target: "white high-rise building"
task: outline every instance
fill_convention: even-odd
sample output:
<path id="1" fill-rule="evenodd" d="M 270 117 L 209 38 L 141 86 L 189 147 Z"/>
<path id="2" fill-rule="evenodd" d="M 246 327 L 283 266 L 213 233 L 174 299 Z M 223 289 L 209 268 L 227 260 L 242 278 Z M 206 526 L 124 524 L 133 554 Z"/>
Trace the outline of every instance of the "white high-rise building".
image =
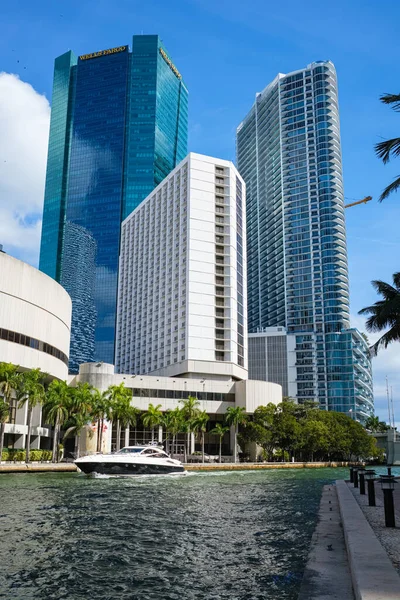
<path id="1" fill-rule="evenodd" d="M 120 258 L 116 350 L 116 372 L 170 376 L 197 377 L 239 380 L 247 378 L 247 305 L 245 207 L 245 183 L 231 162 L 197 154 L 190 153 L 140 205 L 122 222 Z"/>

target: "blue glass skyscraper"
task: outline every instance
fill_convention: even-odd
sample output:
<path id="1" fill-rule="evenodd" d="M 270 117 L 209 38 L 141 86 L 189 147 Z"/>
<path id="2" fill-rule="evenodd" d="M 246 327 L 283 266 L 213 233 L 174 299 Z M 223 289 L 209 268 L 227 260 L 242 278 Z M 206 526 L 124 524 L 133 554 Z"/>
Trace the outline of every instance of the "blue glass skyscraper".
<path id="1" fill-rule="evenodd" d="M 120 231 L 121 222 L 169 173 L 187 155 L 188 93 L 180 73 L 172 61 L 158 36 L 133 36 L 131 51 L 124 46 L 76 57 L 71 51 L 57 58 L 55 62 L 52 109 L 40 258 L 40 269 L 61 283 L 72 296 L 73 310 L 70 361 L 70 372 L 76 372 L 80 363 L 96 360 L 112 363 L 114 359 L 117 281 Z"/>
<path id="2" fill-rule="evenodd" d="M 330 60 L 311 63 L 307 68 L 285 75 L 279 74 L 256 98 L 254 105 L 237 130 L 237 158 L 239 171 L 246 183 L 248 282 L 248 321 L 250 333 L 266 328 L 280 326 L 295 337 L 297 401 L 317 400 L 322 408 L 347 412 L 362 422 L 373 412 L 372 377 L 367 343 L 355 330 L 349 330 L 349 293 L 339 117 L 336 72 Z"/>

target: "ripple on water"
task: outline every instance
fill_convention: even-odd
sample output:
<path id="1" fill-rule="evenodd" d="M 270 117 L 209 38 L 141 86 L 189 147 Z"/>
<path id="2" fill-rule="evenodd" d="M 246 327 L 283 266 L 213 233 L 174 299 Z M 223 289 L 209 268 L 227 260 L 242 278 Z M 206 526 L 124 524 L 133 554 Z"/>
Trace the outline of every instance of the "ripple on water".
<path id="1" fill-rule="evenodd" d="M 205 599 L 254 600 L 293 600 L 297 596 L 316 516 L 322 485 L 344 475 L 344 470 L 322 470 L 201 473 L 180 477 L 124 479 L 88 478 L 74 474 L 3 475 L 0 479 L 1 540 L 0 545 L 0 598 L 16 600 L 40 598 L 49 599 L 195 600 Z"/>

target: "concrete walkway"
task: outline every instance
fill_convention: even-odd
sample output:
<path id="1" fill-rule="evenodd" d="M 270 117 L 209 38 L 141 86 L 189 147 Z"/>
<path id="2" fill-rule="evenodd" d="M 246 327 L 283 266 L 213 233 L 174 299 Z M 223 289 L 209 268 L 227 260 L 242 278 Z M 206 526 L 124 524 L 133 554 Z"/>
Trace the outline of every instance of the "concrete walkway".
<path id="1" fill-rule="evenodd" d="M 387 554 L 372 529 L 348 486 L 345 481 L 337 481 L 336 486 L 342 523 L 353 587 L 356 600 L 400 600 L 400 578 Z"/>
<path id="2" fill-rule="evenodd" d="M 302 583 L 298 600 L 354 600 L 350 573 L 337 496 L 336 489 L 334 485 L 325 485 L 323 491 L 318 516 L 318 523 L 312 538 L 309 556 Z"/>

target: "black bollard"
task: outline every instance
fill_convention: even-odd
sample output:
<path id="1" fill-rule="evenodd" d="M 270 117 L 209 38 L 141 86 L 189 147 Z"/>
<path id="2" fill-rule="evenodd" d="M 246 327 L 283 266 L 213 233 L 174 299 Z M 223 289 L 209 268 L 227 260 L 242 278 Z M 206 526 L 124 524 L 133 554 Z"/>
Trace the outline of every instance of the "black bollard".
<path id="1" fill-rule="evenodd" d="M 374 479 L 370 479 L 367 481 L 368 489 L 368 498 L 369 506 L 376 506 L 375 492 Z"/>
<path id="2" fill-rule="evenodd" d="M 368 492 L 368 500 L 369 506 L 376 506 L 375 492 L 374 481 L 375 474 L 376 474 L 374 470 L 365 470 L 364 476 L 364 480 L 368 481 L 367 482 Z"/>
<path id="3" fill-rule="evenodd" d="M 384 497 L 384 501 L 385 523 L 386 527 L 395 527 L 395 515 L 393 495 L 393 491 L 396 483 L 394 476 L 390 475 L 382 475 L 380 479 L 382 489 Z"/>
<path id="4" fill-rule="evenodd" d="M 393 490 L 389 489 L 383 489 L 384 499 L 385 523 L 386 527 L 396 527 L 395 522 L 395 516 L 393 496 Z"/>
<path id="5" fill-rule="evenodd" d="M 356 467 L 354 470 L 354 487 L 357 488 L 359 487 L 358 474 L 358 470 Z"/>
<path id="6" fill-rule="evenodd" d="M 354 467 L 350 467 L 350 483 L 353 483 L 354 481 Z"/>
<path id="7" fill-rule="evenodd" d="M 391 471 L 391 467 L 389 467 L 387 468 L 388 474 L 388 476 L 391 476 L 392 475 Z"/>
<path id="8" fill-rule="evenodd" d="M 359 483 L 360 495 L 365 495 L 365 470 L 362 469 L 359 473 Z"/>

